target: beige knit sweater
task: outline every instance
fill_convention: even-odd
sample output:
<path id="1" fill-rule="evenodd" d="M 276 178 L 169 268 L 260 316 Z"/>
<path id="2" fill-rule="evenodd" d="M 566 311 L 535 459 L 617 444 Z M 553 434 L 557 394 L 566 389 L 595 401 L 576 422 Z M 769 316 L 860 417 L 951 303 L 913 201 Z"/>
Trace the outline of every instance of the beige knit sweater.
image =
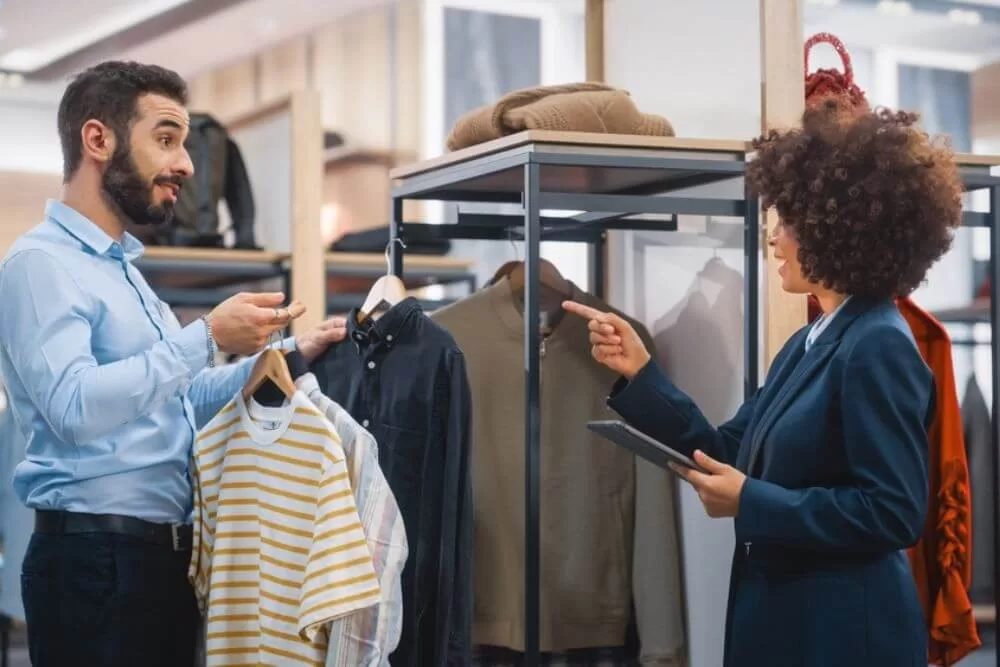
<path id="1" fill-rule="evenodd" d="M 662 136 L 674 136 L 673 128 L 664 117 L 640 112 L 628 92 L 599 83 L 584 82 L 550 86 L 543 86 L 518 90 L 502 97 L 497 103 L 481 107 L 459 117 L 445 142 L 450 152 L 525 130 L 543 130 Z"/>
<path id="2" fill-rule="evenodd" d="M 541 650 L 562 651 L 576 648 L 624 645 L 633 602 L 636 610 L 644 665 L 679 665 L 684 646 L 678 540 L 672 476 L 587 430 L 588 420 L 615 418 L 604 401 L 616 376 L 590 358 L 586 321 L 566 314 L 545 342 L 541 363 Z M 454 336 L 465 356 L 473 400 L 473 466 L 475 521 L 475 541 L 473 642 L 524 650 L 524 390 L 523 319 L 506 278 L 430 315 Z M 610 307 L 573 286 L 573 298 L 600 309 Z M 650 348 L 653 344 L 644 327 L 632 321 Z"/>

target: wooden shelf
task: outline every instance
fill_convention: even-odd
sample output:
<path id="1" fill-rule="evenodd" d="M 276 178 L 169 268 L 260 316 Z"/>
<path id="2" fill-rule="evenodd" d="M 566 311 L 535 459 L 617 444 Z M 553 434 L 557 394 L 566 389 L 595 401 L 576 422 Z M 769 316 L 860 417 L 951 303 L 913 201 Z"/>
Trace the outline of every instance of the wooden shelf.
<path id="1" fill-rule="evenodd" d="M 989 167 L 1000 166 L 1000 156 L 994 155 L 984 155 L 961 153 L 955 154 L 955 159 L 959 166 L 984 166 Z"/>
<path id="2" fill-rule="evenodd" d="M 229 264 L 246 262 L 264 264 L 277 264 L 288 258 L 290 254 L 258 250 L 229 249 L 213 248 L 192 248 L 153 246 L 147 247 L 141 261 L 146 262 L 175 262 L 220 263 Z"/>
<path id="3" fill-rule="evenodd" d="M 350 164 L 376 164 L 388 167 L 414 161 L 417 156 L 403 152 L 346 145 L 329 148 L 324 150 L 323 155 L 324 164 L 326 168 L 338 167 Z"/>
<path id="4" fill-rule="evenodd" d="M 994 624 L 996 621 L 996 610 L 992 604 L 973 604 L 973 614 L 977 623 L 986 624 Z"/>
<path id="5" fill-rule="evenodd" d="M 417 163 L 393 169 L 390 173 L 391 178 L 400 179 L 449 166 L 491 154 L 505 151 L 529 144 L 587 148 L 634 149 L 662 151 L 676 151 L 735 154 L 742 156 L 752 149 L 749 141 L 707 139 L 573 132 L 563 132 L 530 130 L 462 149 Z"/>
<path id="6" fill-rule="evenodd" d="M 147 247 L 144 255 L 134 263 L 146 277 L 153 288 L 179 288 L 183 289 L 204 288 L 216 288 L 280 277 L 284 274 L 286 261 L 291 257 L 288 253 L 232 249 L 161 247 Z"/>
<path id="7" fill-rule="evenodd" d="M 326 254 L 327 268 L 338 266 L 351 266 L 371 268 L 384 272 L 386 267 L 386 261 L 383 255 L 376 253 L 330 252 Z M 470 270 L 474 263 L 472 260 L 458 258 L 407 253 L 405 267 L 453 270 Z"/>
<path id="8" fill-rule="evenodd" d="M 332 252 L 326 254 L 326 270 L 328 280 L 333 279 L 332 283 L 328 282 L 328 293 L 337 293 L 367 290 L 374 281 L 385 274 L 387 269 L 385 257 L 378 253 L 364 253 Z M 475 276 L 472 271 L 473 261 L 459 258 L 408 254 L 404 266 L 403 280 L 408 288 L 413 289 L 438 284 L 466 283 L 473 289 L 475 284 Z"/>
<path id="9" fill-rule="evenodd" d="M 486 142 L 412 164 L 398 167 L 390 172 L 390 178 L 400 179 L 437 169 L 528 144 L 575 146 L 592 149 L 597 147 L 652 150 L 739 154 L 747 154 L 753 151 L 750 141 L 675 137 L 658 137 L 635 135 L 529 130 Z M 1000 166 L 1000 156 L 960 153 L 954 157 L 960 166 Z"/>

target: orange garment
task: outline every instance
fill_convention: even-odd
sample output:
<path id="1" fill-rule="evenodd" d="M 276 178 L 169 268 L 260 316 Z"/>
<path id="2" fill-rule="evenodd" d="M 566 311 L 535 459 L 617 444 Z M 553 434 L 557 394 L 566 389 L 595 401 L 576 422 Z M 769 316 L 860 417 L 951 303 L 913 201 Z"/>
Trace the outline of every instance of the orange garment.
<path id="1" fill-rule="evenodd" d="M 930 314 L 908 298 L 897 299 L 897 307 L 908 323 L 924 359 L 933 372 L 936 386 L 936 414 L 929 433 L 929 465 L 930 489 L 928 514 L 923 536 L 908 553 L 929 629 L 929 663 L 936 665 L 951 666 L 981 645 L 968 593 L 971 582 L 972 566 L 971 562 L 972 518 L 968 466 L 952 359 L 951 340 L 946 328 Z"/>

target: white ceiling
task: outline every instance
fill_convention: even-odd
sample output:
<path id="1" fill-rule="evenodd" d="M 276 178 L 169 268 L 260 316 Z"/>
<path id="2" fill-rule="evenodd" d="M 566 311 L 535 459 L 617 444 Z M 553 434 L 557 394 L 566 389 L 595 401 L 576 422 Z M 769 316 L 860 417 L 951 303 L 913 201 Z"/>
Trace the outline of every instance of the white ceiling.
<path id="1" fill-rule="evenodd" d="M 5 0 L 0 6 L 0 70 L 29 72 L 162 13 L 194 0 Z"/>
<path id="2" fill-rule="evenodd" d="M 218 0 L 0 0 L 0 71 L 9 66 L 23 48 L 34 50 L 42 61 L 56 59 L 153 16 L 181 5 L 204 7 L 206 16 L 114 55 L 169 66 L 188 77 L 251 54 L 261 48 L 316 28 L 345 14 L 385 3 L 391 0 L 241 0 L 224 9 L 208 10 L 219 5 Z M 804 0 L 807 35 L 816 30 L 832 31 L 853 47 L 884 47 L 955 56 L 973 64 L 1000 59 L 1000 24 L 962 25 L 943 16 L 915 12 L 907 16 L 892 16 L 875 8 L 874 0 L 868 8 L 846 0 Z M 1 97 L 12 95 L 39 97 L 61 90 L 60 81 L 43 84 L 28 83 L 18 91 L 0 91 Z M 1000 0 L 939 0 L 942 5 L 1000 7 Z"/>
<path id="3" fill-rule="evenodd" d="M 188 77 L 251 54 L 267 46 L 314 29 L 339 17 L 363 9 L 387 4 L 388 0 L 248 0 L 192 24 L 178 29 L 120 55 L 143 62 L 153 62 L 171 68 Z"/>

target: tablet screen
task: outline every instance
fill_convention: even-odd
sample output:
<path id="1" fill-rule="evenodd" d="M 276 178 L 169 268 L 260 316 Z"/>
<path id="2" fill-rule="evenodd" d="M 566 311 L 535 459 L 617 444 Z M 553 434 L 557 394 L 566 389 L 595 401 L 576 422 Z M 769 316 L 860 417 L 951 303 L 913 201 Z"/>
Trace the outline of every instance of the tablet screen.
<path id="1" fill-rule="evenodd" d="M 662 468 L 668 468 L 668 463 L 672 462 L 702 472 L 706 472 L 689 457 L 652 438 L 639 430 L 620 420 L 589 421 L 586 427 L 614 443 L 629 450 L 656 465 Z"/>

